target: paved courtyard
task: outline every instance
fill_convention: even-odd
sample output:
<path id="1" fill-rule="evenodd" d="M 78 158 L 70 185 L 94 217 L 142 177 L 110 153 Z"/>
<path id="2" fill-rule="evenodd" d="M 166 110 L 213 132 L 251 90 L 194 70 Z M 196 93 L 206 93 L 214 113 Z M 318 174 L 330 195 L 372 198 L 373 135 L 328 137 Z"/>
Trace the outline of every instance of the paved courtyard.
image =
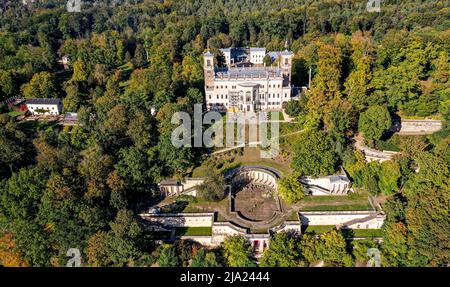
<path id="1" fill-rule="evenodd" d="M 254 187 L 247 187 L 237 192 L 235 199 L 235 210 L 241 213 L 242 216 L 248 219 L 256 221 L 262 221 L 270 219 L 277 210 L 277 206 L 275 201 L 271 193 L 265 190 L 260 186 L 256 186 Z"/>

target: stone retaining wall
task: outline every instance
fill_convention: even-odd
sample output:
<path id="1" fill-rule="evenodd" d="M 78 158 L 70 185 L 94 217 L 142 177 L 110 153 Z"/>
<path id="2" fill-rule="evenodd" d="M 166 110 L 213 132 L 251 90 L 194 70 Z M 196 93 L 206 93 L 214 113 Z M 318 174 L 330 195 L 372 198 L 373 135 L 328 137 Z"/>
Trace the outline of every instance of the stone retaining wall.
<path id="1" fill-rule="evenodd" d="M 302 225 L 318 226 L 329 225 L 344 225 L 351 221 L 359 221 L 352 223 L 347 227 L 351 228 L 366 229 L 376 229 L 380 228 L 384 221 L 384 216 L 379 214 L 379 217 L 375 211 L 308 211 L 310 212 L 304 211 L 306 212 L 300 212 L 299 214 Z"/>
<path id="2" fill-rule="evenodd" d="M 214 219 L 214 213 L 181 213 L 177 214 L 140 214 L 140 217 L 148 222 L 148 223 L 157 225 L 158 226 L 185 227 L 208 227 L 213 225 Z"/>

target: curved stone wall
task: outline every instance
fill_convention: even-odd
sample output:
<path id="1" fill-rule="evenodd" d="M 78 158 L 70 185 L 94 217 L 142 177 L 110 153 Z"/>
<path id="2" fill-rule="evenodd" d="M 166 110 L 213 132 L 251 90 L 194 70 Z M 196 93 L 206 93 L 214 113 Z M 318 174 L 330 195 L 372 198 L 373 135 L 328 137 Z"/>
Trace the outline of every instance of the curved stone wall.
<path id="1" fill-rule="evenodd" d="M 265 185 L 270 187 L 277 191 L 277 181 L 280 176 L 279 172 L 275 170 L 263 167 L 255 166 L 244 166 L 234 170 L 227 176 L 230 180 L 232 186 L 240 186 L 248 184 L 253 182 L 254 183 Z"/>

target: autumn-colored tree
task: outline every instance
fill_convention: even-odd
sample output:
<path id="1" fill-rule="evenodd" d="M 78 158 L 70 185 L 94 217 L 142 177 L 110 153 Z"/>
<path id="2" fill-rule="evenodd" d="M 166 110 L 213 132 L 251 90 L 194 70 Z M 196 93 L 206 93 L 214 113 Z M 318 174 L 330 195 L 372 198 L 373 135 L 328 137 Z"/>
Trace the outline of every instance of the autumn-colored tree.
<path id="1" fill-rule="evenodd" d="M 348 267 L 353 265 L 352 257 L 348 254 L 347 249 L 347 244 L 345 239 L 341 233 L 336 230 L 332 230 L 332 231 L 325 233 L 320 236 L 319 244 L 317 246 L 317 256 L 322 260 L 333 265 L 340 266 L 346 266 Z"/>
<path id="2" fill-rule="evenodd" d="M 224 252 L 224 256 L 226 261 L 227 266 L 232 267 L 252 267 L 256 265 L 252 258 L 252 249 L 249 243 L 245 237 L 238 235 L 234 235 L 236 236 L 231 236 L 227 237 L 223 243 Z"/>
<path id="3" fill-rule="evenodd" d="M 285 232 L 281 232 L 273 235 L 270 240 L 268 249 L 264 253 L 260 261 L 260 265 L 264 267 L 295 267 L 299 265 L 299 260 L 300 254 L 297 246 L 296 237 Z"/>
<path id="4" fill-rule="evenodd" d="M 70 80 L 77 82 L 82 82 L 87 80 L 88 79 L 88 75 L 87 73 L 85 64 L 83 60 L 81 59 L 77 59 L 73 64 L 73 72 L 72 79 Z"/>
<path id="5" fill-rule="evenodd" d="M 361 110 L 365 108 L 367 104 L 367 98 L 371 88 L 370 83 L 372 76 L 373 55 L 374 47 L 373 39 L 369 36 L 360 31 L 358 31 L 352 35 L 351 43 L 353 52 L 351 57 L 353 66 L 352 70 L 344 85 L 346 90 L 344 92 L 347 96 L 349 101 L 359 110 Z"/>
<path id="6" fill-rule="evenodd" d="M 29 83 L 25 84 L 20 88 L 25 98 L 53 98 L 57 96 L 57 91 L 54 77 L 51 73 L 47 72 L 41 72 L 33 75 L 32 79 Z"/>
<path id="7" fill-rule="evenodd" d="M 21 254 L 17 251 L 17 247 L 15 242 L 11 233 L 2 233 L 0 236 L 0 266 L 9 267 L 27 267 L 30 265 L 25 261 L 24 261 Z"/>
<path id="8" fill-rule="evenodd" d="M 321 44 L 317 52 L 318 59 L 317 66 L 317 73 L 314 77 L 311 90 L 308 96 L 309 99 L 307 104 L 308 110 L 312 113 L 317 113 L 322 115 L 329 111 L 328 106 L 330 102 L 341 99 L 340 83 L 342 59 L 342 53 L 340 49 L 329 44 Z"/>
<path id="9" fill-rule="evenodd" d="M 295 173 L 292 174 L 282 178 L 278 181 L 278 192 L 280 195 L 286 202 L 293 203 L 300 201 L 305 195 L 305 191 L 303 186 L 302 185 L 299 181 L 299 175 Z"/>

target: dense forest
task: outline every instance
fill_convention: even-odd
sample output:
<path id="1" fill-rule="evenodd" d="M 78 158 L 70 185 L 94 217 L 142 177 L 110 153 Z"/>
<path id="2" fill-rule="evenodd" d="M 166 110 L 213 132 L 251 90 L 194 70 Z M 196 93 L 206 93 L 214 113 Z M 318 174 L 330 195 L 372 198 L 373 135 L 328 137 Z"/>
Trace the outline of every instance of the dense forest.
<path id="1" fill-rule="evenodd" d="M 138 220 L 137 214 L 157 196 L 157 182 L 166 177 L 187 175 L 204 160 L 206 150 L 199 148 L 176 148 L 169 142 L 172 131 L 171 114 L 180 111 L 193 112 L 193 104 L 204 102 L 202 54 L 208 48 L 215 54 L 222 47 L 261 46 L 271 50 L 283 50 L 286 42 L 295 53 L 292 80 L 295 86 L 308 86 L 308 70 L 313 71 L 311 89 L 286 108 L 308 131 L 296 146 L 291 167 L 296 174 L 319 175 L 331 174 L 343 166 L 357 187 L 388 198 L 384 206 L 387 216 L 383 231 L 382 257 L 384 266 L 440 266 L 450 263 L 450 223 L 448 219 L 450 196 L 450 159 L 448 122 L 450 115 L 450 1 L 382 1 L 381 13 L 369 13 L 363 0 L 172 0 L 83 1 L 81 13 L 68 13 L 63 0 L 38 0 L 25 4 L 7 0 L 0 2 L 0 103 L 12 97 L 37 98 L 63 98 L 64 112 L 78 112 L 80 126 L 66 128 L 43 125 L 31 127 L 17 121 L 4 103 L 0 107 L 0 266 L 65 266 L 67 249 L 77 246 L 82 252 L 83 264 L 91 266 L 150 266 L 156 262 L 161 266 L 254 266 L 250 246 L 240 237 L 230 237 L 218 250 L 210 250 L 182 241 L 172 245 L 156 246 L 153 235 Z M 337 266 L 351 266 L 366 256 L 365 250 L 375 243 L 348 243 L 338 231 L 332 231 L 318 238 L 308 235 L 293 238 L 281 233 L 271 239 L 270 247 L 261 260 L 261 266 L 306 266 L 319 259 Z M 351 139 L 359 132 L 364 133 L 367 145 L 382 149 L 387 143 L 386 132 L 397 117 L 423 118 L 428 117 L 444 120 L 444 129 L 432 135 L 397 139 L 402 155 L 386 164 L 366 163 L 359 152 L 354 150 Z M 68 69 L 57 62 L 66 55 L 71 60 Z"/>

